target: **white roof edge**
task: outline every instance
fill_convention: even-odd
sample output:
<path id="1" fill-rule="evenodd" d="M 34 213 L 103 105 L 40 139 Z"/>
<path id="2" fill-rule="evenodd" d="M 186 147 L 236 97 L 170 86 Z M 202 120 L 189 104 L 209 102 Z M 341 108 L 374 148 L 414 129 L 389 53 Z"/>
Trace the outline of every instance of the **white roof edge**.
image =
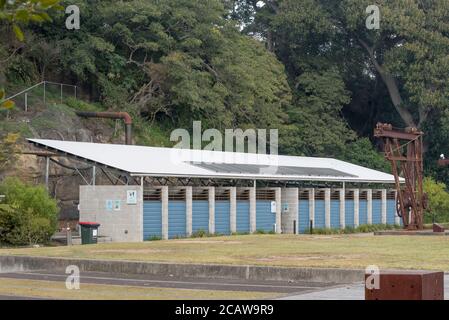
<path id="1" fill-rule="evenodd" d="M 198 175 L 194 176 L 190 175 L 172 175 L 168 174 L 160 175 L 156 174 L 140 173 L 131 173 L 130 175 L 134 177 L 180 177 L 203 178 L 230 179 L 245 180 L 275 180 L 298 181 L 312 181 L 327 182 L 362 183 L 390 184 L 394 184 L 396 182 L 389 180 L 367 180 L 353 179 L 355 180 L 344 179 L 316 177 L 307 177 L 301 178 L 294 176 L 283 176 L 283 180 L 277 176 L 241 176 L 225 175 L 221 176 L 203 175 Z"/>
<path id="2" fill-rule="evenodd" d="M 268 158 L 274 155 L 263 155 L 213 151 L 179 149 L 181 158 L 172 159 L 173 148 L 166 148 L 130 145 L 108 144 L 40 139 L 26 139 L 41 148 L 47 148 L 122 171 L 138 177 L 152 176 L 157 177 L 183 177 L 229 179 L 266 180 L 295 181 L 309 181 L 390 184 L 395 183 L 393 175 L 333 158 L 323 158 L 305 157 L 278 155 L 274 156 L 279 166 L 289 166 L 332 169 L 348 174 L 348 176 L 317 176 L 295 175 L 283 175 L 270 172 L 255 174 L 243 174 L 219 172 L 195 166 L 189 163 L 193 156 L 200 155 L 201 159 L 212 160 L 214 155 L 220 155 L 231 156 L 230 164 L 245 164 L 245 162 L 238 162 L 239 157 L 249 159 L 254 162 L 256 158 L 260 163 L 271 165 Z M 401 178 L 399 182 L 403 183 L 405 179 Z"/>

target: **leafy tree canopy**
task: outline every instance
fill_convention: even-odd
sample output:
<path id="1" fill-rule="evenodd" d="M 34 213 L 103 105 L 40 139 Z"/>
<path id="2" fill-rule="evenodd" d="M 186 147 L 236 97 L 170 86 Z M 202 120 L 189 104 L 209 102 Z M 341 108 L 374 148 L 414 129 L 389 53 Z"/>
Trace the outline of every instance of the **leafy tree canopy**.
<path id="1" fill-rule="evenodd" d="M 0 243 L 16 245 L 31 244 L 47 242 L 56 230 L 58 209 L 56 201 L 50 197 L 44 187 L 40 186 L 31 186 L 26 184 L 15 178 L 6 178 L 0 185 L 0 193 L 6 196 L 5 200 L 0 207 Z"/>
<path id="2" fill-rule="evenodd" d="M 447 191 L 446 184 L 437 182 L 433 179 L 428 177 L 424 179 L 423 186 L 424 190 L 427 194 L 429 198 L 429 208 L 430 206 L 429 214 L 425 218 L 427 223 L 432 222 L 434 218 L 436 222 L 449 222 L 449 194 Z"/>
<path id="3" fill-rule="evenodd" d="M 30 22 L 35 22 L 39 23 L 47 21 L 51 21 L 50 15 L 46 12 L 51 9 L 60 10 L 64 8 L 59 4 L 60 0 L 0 0 L 0 20 L 6 20 L 11 24 L 14 32 L 18 40 L 23 41 L 24 39 L 24 35 L 20 25 L 29 23 Z"/>
<path id="4" fill-rule="evenodd" d="M 82 13 L 83 27 L 77 32 L 60 32 L 48 26 L 39 29 L 39 37 L 51 38 L 59 44 L 61 54 L 59 58 L 62 69 L 91 88 L 106 105 L 113 108 L 123 108 L 123 104 L 129 104 L 152 121 L 169 119 L 179 126 L 191 126 L 192 120 L 202 120 L 208 126 L 221 129 L 235 126 L 246 127 L 279 127 L 285 120 L 285 110 L 291 99 L 290 91 L 282 64 L 257 41 L 241 34 L 234 23 L 225 19 L 226 11 L 219 0 L 206 1 L 171 0 L 165 1 L 134 1 L 98 1 L 75 1 Z"/>

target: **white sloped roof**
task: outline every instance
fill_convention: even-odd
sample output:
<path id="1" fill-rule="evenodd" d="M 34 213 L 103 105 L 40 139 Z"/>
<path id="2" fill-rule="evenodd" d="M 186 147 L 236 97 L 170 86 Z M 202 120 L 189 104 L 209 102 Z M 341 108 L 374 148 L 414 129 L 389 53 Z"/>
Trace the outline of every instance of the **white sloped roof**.
<path id="1" fill-rule="evenodd" d="M 335 159 L 325 158 L 267 155 L 199 150 L 164 148 L 129 145 L 105 144 L 51 140 L 33 139 L 28 139 L 28 141 L 38 147 L 52 150 L 120 170 L 134 176 L 176 177 L 243 179 L 294 181 L 364 182 L 375 183 L 394 183 L 393 175 Z"/>

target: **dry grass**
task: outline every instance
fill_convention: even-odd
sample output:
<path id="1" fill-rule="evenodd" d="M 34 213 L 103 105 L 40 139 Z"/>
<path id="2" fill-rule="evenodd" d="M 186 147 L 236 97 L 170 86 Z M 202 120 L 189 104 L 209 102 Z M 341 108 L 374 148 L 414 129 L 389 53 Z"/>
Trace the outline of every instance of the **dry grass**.
<path id="1" fill-rule="evenodd" d="M 259 299 L 274 298 L 280 295 L 276 293 L 258 292 L 207 290 L 198 290 L 167 288 L 144 287 L 111 285 L 87 284 L 82 284 L 82 277 L 79 290 L 70 290 L 66 289 L 64 281 L 50 281 L 15 279 L 0 278 L 0 295 L 19 296 L 52 299 L 62 299 L 103 300 L 203 300 L 228 299 Z"/>
<path id="2" fill-rule="evenodd" d="M 58 257 L 73 257 L 95 259 L 108 259 L 184 263 L 229 264 L 241 264 L 283 266 L 312 267 L 364 268 L 368 265 L 375 264 L 381 268 L 449 270 L 449 237 L 441 236 L 375 236 L 343 235 L 310 236 L 280 235 L 245 235 L 240 236 L 194 239 L 186 239 L 137 243 L 116 243 L 80 246 L 12 249 L 0 249 L 0 255 L 28 255 Z"/>

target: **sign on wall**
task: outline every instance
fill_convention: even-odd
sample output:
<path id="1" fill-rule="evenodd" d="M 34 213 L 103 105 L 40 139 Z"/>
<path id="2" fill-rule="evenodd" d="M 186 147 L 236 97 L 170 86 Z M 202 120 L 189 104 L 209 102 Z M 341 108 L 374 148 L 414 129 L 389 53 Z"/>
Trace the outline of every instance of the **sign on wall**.
<path id="1" fill-rule="evenodd" d="M 276 201 L 271 201 L 271 213 L 276 213 Z"/>
<path id="2" fill-rule="evenodd" d="M 121 201 L 119 200 L 114 200 L 113 206 L 113 210 L 116 211 L 120 211 L 121 209 Z"/>
<path id="3" fill-rule="evenodd" d="M 105 203 L 106 211 L 112 211 L 113 209 L 114 203 L 113 205 L 113 200 L 106 200 L 106 205 Z"/>
<path id="4" fill-rule="evenodd" d="M 137 204 L 137 191 L 135 190 L 127 190 L 127 204 L 131 204 L 132 205 Z"/>

